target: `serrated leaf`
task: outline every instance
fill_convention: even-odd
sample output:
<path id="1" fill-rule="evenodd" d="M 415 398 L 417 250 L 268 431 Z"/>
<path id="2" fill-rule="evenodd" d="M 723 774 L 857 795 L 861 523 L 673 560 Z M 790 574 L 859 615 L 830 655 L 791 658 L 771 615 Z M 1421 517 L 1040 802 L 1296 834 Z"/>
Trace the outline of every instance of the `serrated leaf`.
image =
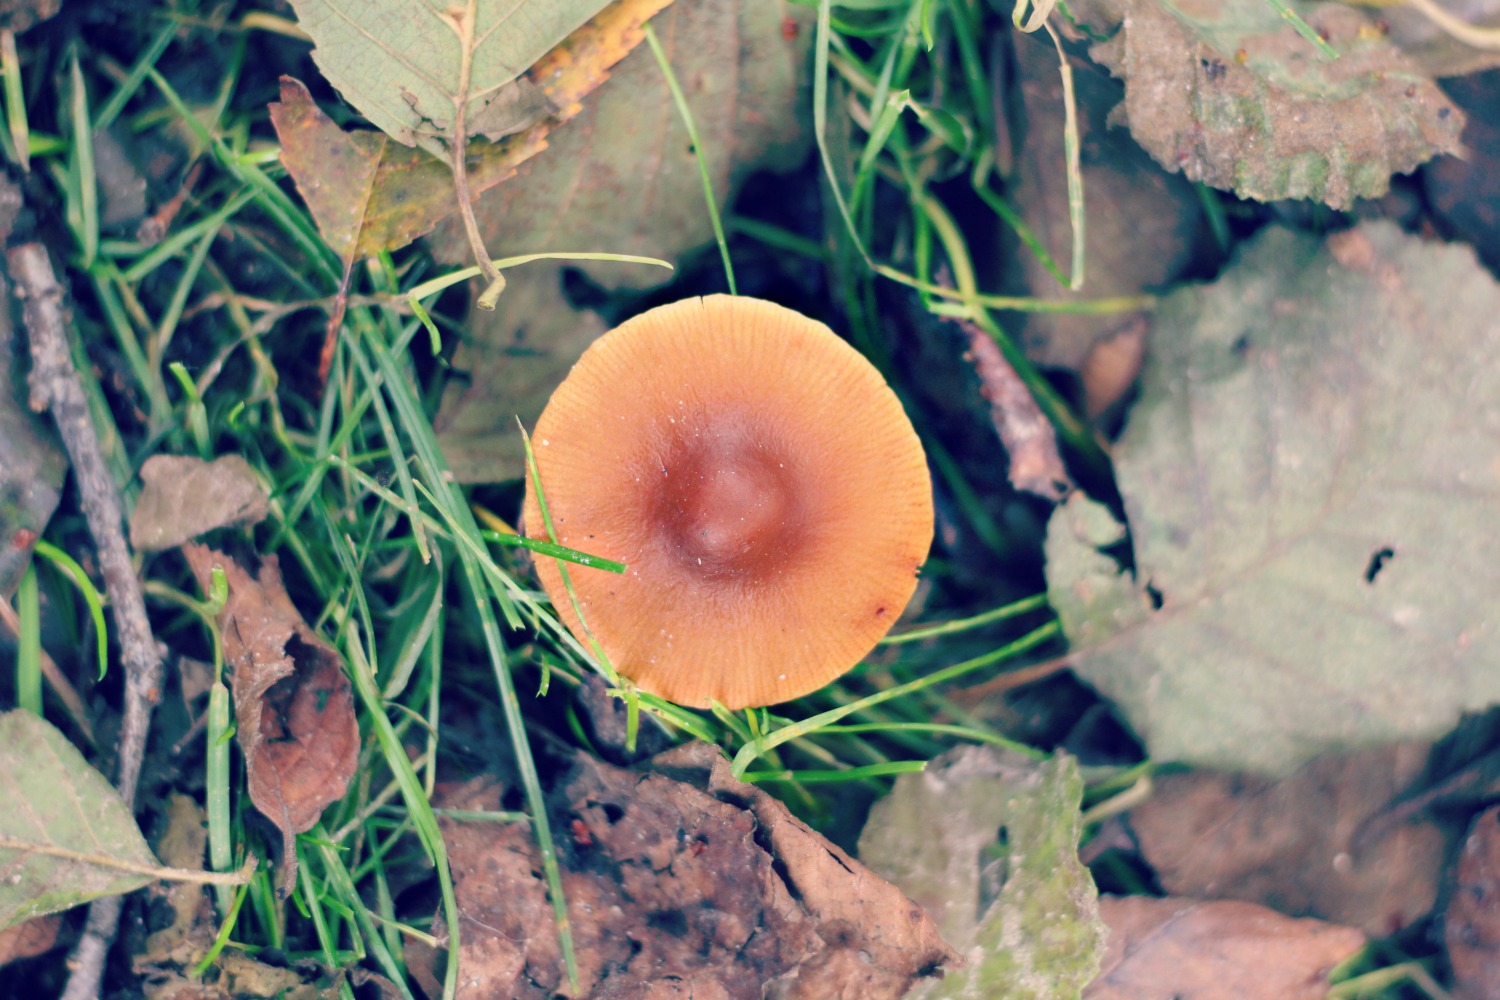
<path id="1" fill-rule="evenodd" d="M 418 146 L 446 159 L 462 111 L 465 141 L 475 136 L 497 139 L 521 130 L 545 113 L 548 104 L 536 85 L 521 75 L 546 52 L 607 4 L 606 0 L 346 0 L 292 0 L 301 25 L 317 44 L 312 56 L 324 74 L 366 118 L 402 144 Z"/>
<path id="2" fill-rule="evenodd" d="M 1279 774 L 1323 752 L 1441 734 L 1468 711 L 1500 701 L 1496 592 L 1500 546 L 1494 523 L 1500 480 L 1500 368 L 1487 362 L 1500 350 L 1500 289 L 1467 248 L 1427 243 L 1380 222 L 1322 240 L 1281 230 L 1266 231 L 1214 285 L 1180 290 L 1161 304 L 1138 402 L 1114 456 L 1134 548 L 1136 576 L 1124 576 L 1101 548 L 1119 539 L 1106 511 L 1078 497 L 1054 514 L 1047 539 L 1049 594 L 1076 651 L 1076 670 L 1119 705 L 1157 759 Z"/>
<path id="3" fill-rule="evenodd" d="M 153 881 L 153 875 L 127 869 L 159 867 L 128 808 L 109 783 L 56 728 L 27 710 L 13 710 L 0 715 L 0 836 L 8 845 L 0 848 L 0 930 L 44 914 L 71 908 L 96 898 L 133 891 Z M 36 850 L 18 848 L 17 844 L 34 845 Z"/>
<path id="4" fill-rule="evenodd" d="M 1446 97 L 1362 12 L 1338 4 L 1291 4 L 1340 55 L 1330 60 L 1294 31 L 1267 0 L 1129 0 L 1122 31 L 1107 43 L 1095 47 L 1092 54 L 1126 82 L 1124 117 L 1137 141 L 1165 168 L 1250 199 L 1312 198 L 1342 210 L 1356 198 L 1385 194 L 1391 174 L 1408 172 L 1438 154 L 1459 152 L 1463 116 Z"/>
<path id="5" fill-rule="evenodd" d="M 1082 780 L 1075 761 L 1064 753 L 1039 762 L 985 748 L 963 747 L 936 758 L 923 773 L 899 777 L 890 795 L 875 805 L 860 840 L 860 858 L 929 911 L 943 936 L 968 963 L 938 983 L 921 985 L 909 996 L 931 1000 L 1001 997 L 1042 1000 L 1077 997 L 1097 973 L 1104 944 L 1093 880 L 1078 858 Z"/>
<path id="6" fill-rule="evenodd" d="M 639 254 L 672 260 L 713 238 L 693 150 L 653 53 L 641 46 L 618 65 L 610 82 L 597 90 L 575 120 L 549 137 L 550 147 L 480 199 L 474 207 L 486 244 L 494 256 L 565 250 Z M 799 113 L 799 90 L 808 46 L 807 9 L 782 0 L 699 0 L 666 8 L 651 21 L 692 109 L 718 199 L 727 204 L 738 181 L 757 168 L 788 168 L 800 161 L 807 145 Z M 519 476 L 521 450 L 514 417 L 530 423 L 586 345 L 604 331 L 595 314 L 574 312 L 560 292 L 560 268 L 539 262 L 512 273 L 511 284 L 495 311 L 474 314 L 453 363 L 470 378 L 450 385 L 437 418 L 441 443 L 456 477 L 465 482 Z M 613 263 L 573 262 L 606 287 L 645 287 L 662 282 L 660 269 Z M 470 251 L 461 226 L 450 218 L 430 238 L 435 255 L 451 262 L 467 261 Z M 783 31 L 788 20 L 801 29 L 790 39 Z"/>

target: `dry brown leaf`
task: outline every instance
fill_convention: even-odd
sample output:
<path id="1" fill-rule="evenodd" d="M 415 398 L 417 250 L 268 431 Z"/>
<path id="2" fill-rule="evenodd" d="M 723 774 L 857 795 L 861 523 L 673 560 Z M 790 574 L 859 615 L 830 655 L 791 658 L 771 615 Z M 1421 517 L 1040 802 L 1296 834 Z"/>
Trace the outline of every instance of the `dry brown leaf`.
<path id="1" fill-rule="evenodd" d="M 245 759 L 250 797 L 257 809 L 283 833 L 283 891 L 288 892 L 296 876 L 295 834 L 311 829 L 326 806 L 342 797 L 355 770 L 360 741 L 351 688 L 338 655 L 301 618 L 284 589 L 275 556 L 265 557 L 255 578 L 226 555 L 196 544 L 182 547 L 201 587 L 208 591 L 213 566 L 221 565 L 228 582 L 228 601 L 218 617 L 226 660 L 234 669 L 231 681 L 238 740 Z"/>
<path id="2" fill-rule="evenodd" d="M 1054 501 L 1062 499 L 1073 487 L 1058 450 L 1055 428 L 1042 412 L 1030 390 L 1004 356 L 996 342 L 975 324 L 963 320 L 961 324 L 969 339 L 968 357 L 979 379 L 981 397 L 988 403 L 991 421 L 1006 449 L 1009 459 L 1009 479 L 1014 488 Z"/>
<path id="3" fill-rule="evenodd" d="M 1416 777 L 1428 755 L 1428 745 L 1411 743 L 1319 759 L 1283 781 L 1205 771 L 1161 777 L 1150 800 L 1130 812 L 1129 821 L 1145 857 L 1156 870 L 1163 887 L 1171 895 L 1237 899 L 1259 903 L 1295 916 L 1313 916 L 1360 927 L 1373 936 L 1384 936 L 1411 924 L 1431 910 L 1445 851 L 1445 837 L 1435 824 L 1416 822 L 1381 828 L 1352 849 L 1351 840 L 1366 821 L 1386 807 Z"/>
<path id="4" fill-rule="evenodd" d="M 569 832 L 559 849 L 579 968 L 582 997 L 640 998 L 677 996 L 797 1000 L 900 998 L 917 977 L 934 974 L 955 957 L 922 909 L 800 822 L 766 794 L 729 777 L 728 764 L 712 746 L 689 745 L 654 758 L 654 771 L 625 770 L 580 756 L 562 790 L 555 827 Z M 535 843 L 526 827 L 441 820 L 462 914 L 459 997 L 541 998 L 562 987 L 562 963 Z M 497 808 L 501 790 L 495 783 L 473 782 L 444 802 L 466 808 Z"/>
<path id="5" fill-rule="evenodd" d="M 55 945 L 61 923 L 61 914 L 50 914 L 32 919 L 0 931 L 0 968 L 16 961 L 37 956 L 49 951 Z"/>
<path id="6" fill-rule="evenodd" d="M 1497 1000 L 1500 996 L 1500 805 L 1489 809 L 1476 818 L 1470 828 L 1458 860 L 1456 882 L 1444 919 L 1444 937 L 1454 978 L 1453 997 L 1457 1000 Z"/>
<path id="7" fill-rule="evenodd" d="M 171 548 L 216 528 L 253 524 L 267 516 L 267 493 L 258 476 L 242 456 L 230 454 L 209 462 L 195 457 L 157 454 L 146 460 L 140 472 L 144 487 L 130 521 L 130 542 L 136 550 L 154 551 Z"/>
<path id="8" fill-rule="evenodd" d="M 1358 930 L 1311 919 L 1294 919 L 1250 903 L 1223 900 L 1203 902 L 1181 898 L 1102 897 L 1099 911 L 1110 930 L 1102 973 L 1083 994 L 1085 1000 L 1259 1000 L 1320 1000 L 1327 993 L 1329 970 L 1363 946 L 1365 938 Z"/>
<path id="9" fill-rule="evenodd" d="M 361 130 L 346 133 L 316 107 L 303 83 L 289 77 L 281 78 L 281 101 L 270 106 L 272 121 L 282 145 L 282 159 L 312 213 L 326 242 L 344 262 L 401 247 L 427 232 L 458 207 L 450 166 L 424 150 L 403 145 L 379 131 Z M 513 175 L 517 166 L 547 147 L 547 134 L 581 112 L 583 98 L 609 78 L 611 68 L 643 40 L 642 24 L 671 0 L 616 0 L 544 56 L 530 70 L 529 78 L 539 86 L 553 110 L 523 131 L 495 142 L 477 141 L 470 143 L 467 179 L 472 197 Z"/>

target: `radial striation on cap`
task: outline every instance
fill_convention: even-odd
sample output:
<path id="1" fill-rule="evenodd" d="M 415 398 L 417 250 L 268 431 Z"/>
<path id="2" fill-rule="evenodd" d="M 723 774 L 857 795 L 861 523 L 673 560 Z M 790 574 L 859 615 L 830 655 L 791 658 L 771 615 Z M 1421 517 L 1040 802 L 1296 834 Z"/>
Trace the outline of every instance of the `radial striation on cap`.
<path id="1" fill-rule="evenodd" d="M 649 693 L 695 708 L 717 701 L 732 709 L 777 703 L 817 690 L 856 664 L 891 627 L 912 594 L 934 532 L 931 487 L 923 449 L 898 400 L 871 364 L 824 325 L 765 300 L 718 295 L 659 306 L 622 324 L 591 345 L 555 392 L 532 434 L 538 470 L 558 543 L 629 565 L 624 575 L 571 565 L 569 572 L 587 628 L 618 671 Z M 537 558 L 537 574 L 564 622 L 581 639 L 585 634 L 552 558 Z M 529 474 L 523 523 L 533 538 L 547 537 Z"/>

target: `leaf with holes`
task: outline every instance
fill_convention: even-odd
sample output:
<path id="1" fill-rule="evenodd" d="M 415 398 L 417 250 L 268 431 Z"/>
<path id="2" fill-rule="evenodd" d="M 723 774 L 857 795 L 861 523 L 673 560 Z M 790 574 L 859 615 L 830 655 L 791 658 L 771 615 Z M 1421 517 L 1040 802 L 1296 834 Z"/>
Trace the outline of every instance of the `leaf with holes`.
<path id="1" fill-rule="evenodd" d="M 0 715 L 0 882 L 0 930 L 40 915 L 67 909 L 99 897 L 132 891 L 154 880 L 141 870 L 158 867 L 129 809 L 106 780 L 55 727 L 26 710 L 14 710 Z"/>
<path id="2" fill-rule="evenodd" d="M 1442 733 L 1466 712 L 1500 701 L 1500 617 L 1494 597 L 1500 578 L 1500 536 L 1493 527 L 1500 490 L 1500 367 L 1488 362 L 1500 352 L 1500 289 L 1467 248 L 1423 242 L 1382 222 L 1321 240 L 1276 229 L 1260 235 L 1216 284 L 1179 291 L 1162 302 L 1139 398 L 1114 457 L 1134 552 L 1135 576 L 1123 575 L 1115 559 L 1126 532 L 1101 508 L 1077 497 L 1054 514 L 1047 540 L 1049 593 L 1077 655 L 1079 673 L 1119 704 L 1158 760 L 1183 760 L 1221 768 L 1284 772 L 1322 752 Z"/>

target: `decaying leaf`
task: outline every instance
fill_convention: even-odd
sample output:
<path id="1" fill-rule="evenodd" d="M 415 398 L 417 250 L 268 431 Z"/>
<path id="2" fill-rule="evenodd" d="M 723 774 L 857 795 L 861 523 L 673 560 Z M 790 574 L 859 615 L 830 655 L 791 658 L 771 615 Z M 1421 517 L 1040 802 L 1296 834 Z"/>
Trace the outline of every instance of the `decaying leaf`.
<path id="1" fill-rule="evenodd" d="M 1065 468 L 1058 448 L 1055 428 L 1042 412 L 1031 392 L 991 337 L 973 323 L 960 321 L 970 341 L 966 355 L 979 379 L 981 396 L 988 404 L 991 421 L 1009 457 L 1009 480 L 1016 490 L 1029 492 L 1049 500 L 1059 500 L 1072 489 L 1072 482 Z"/>
<path id="2" fill-rule="evenodd" d="M 1203 771 L 1158 777 L 1153 797 L 1131 811 L 1129 821 L 1141 850 L 1170 896 L 1234 899 L 1258 903 L 1292 916 L 1309 916 L 1358 927 L 1374 938 L 1389 935 L 1426 915 L 1434 903 L 1448 839 L 1432 822 L 1409 822 L 1384 828 L 1378 837 L 1354 839 L 1367 820 L 1388 805 L 1417 775 L 1430 749 L 1424 744 L 1405 744 L 1321 758 L 1282 781 Z"/>
<path id="3" fill-rule="evenodd" d="M 674 259 L 713 238 L 693 149 L 652 52 L 642 46 L 619 63 L 608 86 L 600 88 L 573 122 L 551 135 L 547 152 L 526 162 L 510 180 L 489 190 L 474 206 L 486 244 L 493 257 L 547 251 L 604 251 Z M 716 195 L 727 204 L 739 182 L 756 169 L 788 169 L 800 161 L 807 147 L 799 92 L 811 30 L 800 30 L 792 40 L 783 33 L 785 23 L 805 25 L 811 11 L 788 0 L 697 0 L 668 7 L 651 21 L 692 109 Z M 530 425 L 583 349 L 604 331 L 597 315 L 575 312 L 561 293 L 560 266 L 543 262 L 515 271 L 496 311 L 473 314 L 452 364 L 468 378 L 451 382 L 436 420 L 444 452 L 457 479 L 466 481 L 514 478 L 523 472 L 516 415 Z M 573 262 L 604 287 L 645 287 L 662 282 L 667 272 L 640 265 Z M 467 262 L 472 252 L 460 225 L 450 218 L 430 238 L 435 255 L 450 262 Z"/>
<path id="4" fill-rule="evenodd" d="M 343 131 L 315 105 L 303 84 L 289 77 L 281 78 L 281 100 L 269 108 L 282 148 L 281 156 L 330 247 L 345 262 L 407 245 L 457 209 L 456 196 L 450 166 L 421 149 L 401 146 L 379 131 Z M 551 108 L 547 114 L 521 132 L 492 143 L 473 143 L 468 150 L 467 184 L 473 196 L 513 175 L 518 165 L 544 149 L 550 132 L 581 111 L 583 98 L 608 78 L 610 69 L 643 39 L 642 24 L 671 0 L 632 0 L 611 4 L 541 58 L 532 71 Z"/>
<path id="5" fill-rule="evenodd" d="M 1428 75 L 1436 78 L 1459 77 L 1500 66 L 1500 52 L 1474 48 L 1459 41 L 1414 6 L 1406 3 L 1387 3 L 1378 10 L 1380 22 L 1392 41 Z M 1464 23 L 1481 28 L 1500 29 L 1500 0 L 1441 0 L 1440 7 Z"/>
<path id="6" fill-rule="evenodd" d="M 520 131 L 545 113 L 546 102 L 532 81 L 522 75 L 546 52 L 601 9 L 609 0 L 460 0 L 454 4 L 429 0 L 400 4 L 381 4 L 363 0 L 292 0 L 302 28 L 316 41 L 313 58 L 329 81 L 378 128 L 405 145 L 418 146 L 445 160 L 452 143 L 480 135 L 493 140 Z M 454 137 L 461 116 L 465 135 Z"/>
<path id="7" fill-rule="evenodd" d="M 555 801 L 556 828 L 568 832 L 559 850 L 579 967 L 581 997 L 689 996 L 752 1000 L 824 1000 L 829 997 L 900 998 L 916 978 L 936 974 L 954 957 L 920 908 L 797 820 L 764 792 L 734 780 L 716 748 L 692 744 L 656 757 L 649 771 L 619 769 L 580 755 Z M 526 826 L 441 820 L 461 912 L 459 998 L 542 998 L 565 986 L 557 940 L 534 841 Z M 491 782 L 466 785 L 449 806 L 496 809 L 501 789 Z"/>
<path id="8" fill-rule="evenodd" d="M 54 914 L 35 918 L 0 931 L 0 969 L 13 962 L 43 954 L 55 947 L 62 917 Z"/>
<path id="9" fill-rule="evenodd" d="M 230 557 L 197 544 L 182 549 L 201 587 L 208 591 L 213 566 L 221 566 L 228 583 L 228 600 L 218 617 L 226 660 L 233 670 L 231 682 L 237 727 L 236 736 L 244 756 L 250 800 L 283 833 L 283 891 L 288 891 L 296 875 L 295 834 L 311 829 L 326 806 L 342 797 L 355 770 L 360 740 L 351 689 L 339 656 L 302 620 L 283 587 L 276 557 L 266 557 L 255 577 Z"/>
<path id="10" fill-rule="evenodd" d="M 935 1000 L 1000 997 L 1043 1000 L 1076 996 L 1097 972 L 1104 941 L 1093 880 L 1078 858 L 1082 781 L 1075 761 L 1063 753 L 1041 763 L 987 748 L 963 747 L 934 759 L 923 774 L 899 777 L 890 795 L 875 805 L 860 840 L 860 856 L 930 912 L 944 937 L 967 962 L 939 983 L 921 985 L 911 996 Z"/>
<path id="11" fill-rule="evenodd" d="M 1443 921 L 1444 937 L 1454 975 L 1454 1000 L 1491 1000 L 1500 995 L 1500 904 L 1500 813 L 1500 807 L 1491 807 L 1476 818 L 1470 827 L 1458 860 L 1456 881 Z"/>
<path id="12" fill-rule="evenodd" d="M 1084 993 L 1085 1000 L 1254 1000 L 1322 1000 L 1328 990 L 1328 972 L 1363 946 L 1365 937 L 1357 930 L 1312 919 L 1293 919 L 1254 904 L 1232 901 L 1198 901 L 1173 898 L 1105 897 L 1100 900 L 1100 914 L 1110 930 L 1101 974 Z"/>
<path id="13" fill-rule="evenodd" d="M 166 902 L 172 914 L 171 924 L 147 936 L 144 950 L 133 956 L 132 965 L 136 974 L 144 979 L 143 987 L 148 994 L 160 994 L 163 981 L 174 981 L 186 986 L 186 978 L 181 973 L 199 960 L 211 945 L 216 929 L 214 917 L 204 886 L 192 883 L 174 883 L 165 887 Z M 202 867 L 207 843 L 206 813 L 194 800 L 184 795 L 173 793 L 166 802 L 167 829 L 156 846 L 164 864 L 174 867 L 194 869 Z"/>
<path id="14" fill-rule="evenodd" d="M 213 529 L 254 524 L 265 517 L 268 509 L 266 489 L 247 461 L 239 455 L 225 455 L 211 462 L 194 457 L 158 454 L 146 460 L 140 473 L 144 486 L 130 521 L 130 542 L 137 551 L 170 549 Z"/>
<path id="15" fill-rule="evenodd" d="M 1092 53 L 1126 83 L 1123 117 L 1137 141 L 1166 169 L 1244 197 L 1264 201 L 1310 197 L 1342 210 L 1357 198 L 1383 195 L 1392 174 L 1409 172 L 1437 154 L 1457 152 L 1464 118 L 1448 99 L 1361 11 L 1333 2 L 1298 6 L 1306 21 L 1340 53 L 1337 59 L 1325 58 L 1264 0 L 1129 0 L 1122 31 Z"/>
<path id="16" fill-rule="evenodd" d="M 1120 542 L 1124 532 L 1102 508 L 1076 496 L 1054 515 L 1047 538 L 1049 593 L 1076 654 L 1075 669 L 1120 706 L 1157 761 L 1182 760 L 1220 769 L 1285 773 L 1320 753 L 1441 734 L 1467 712 L 1500 701 L 1500 626 L 1491 597 L 1500 569 L 1500 535 L 1493 530 L 1494 498 L 1500 486 L 1495 420 L 1500 411 L 1500 368 L 1474 361 L 1500 353 L 1500 289 L 1466 248 L 1425 243 L 1383 223 L 1348 231 L 1328 243 L 1276 229 L 1261 234 L 1215 285 L 1178 291 L 1160 307 L 1138 401 L 1114 455 L 1134 548 L 1133 579 L 1101 548 Z"/>
<path id="17" fill-rule="evenodd" d="M 104 777 L 89 765 L 75 747 L 54 727 L 29 711 L 18 709 L 0 715 L 0 841 L 0 930 L 41 915 L 61 911 L 103 896 L 130 892 L 153 881 L 152 875 L 117 866 L 158 867 L 129 809 Z M 52 850 L 70 852 L 68 857 L 43 852 Z"/>

